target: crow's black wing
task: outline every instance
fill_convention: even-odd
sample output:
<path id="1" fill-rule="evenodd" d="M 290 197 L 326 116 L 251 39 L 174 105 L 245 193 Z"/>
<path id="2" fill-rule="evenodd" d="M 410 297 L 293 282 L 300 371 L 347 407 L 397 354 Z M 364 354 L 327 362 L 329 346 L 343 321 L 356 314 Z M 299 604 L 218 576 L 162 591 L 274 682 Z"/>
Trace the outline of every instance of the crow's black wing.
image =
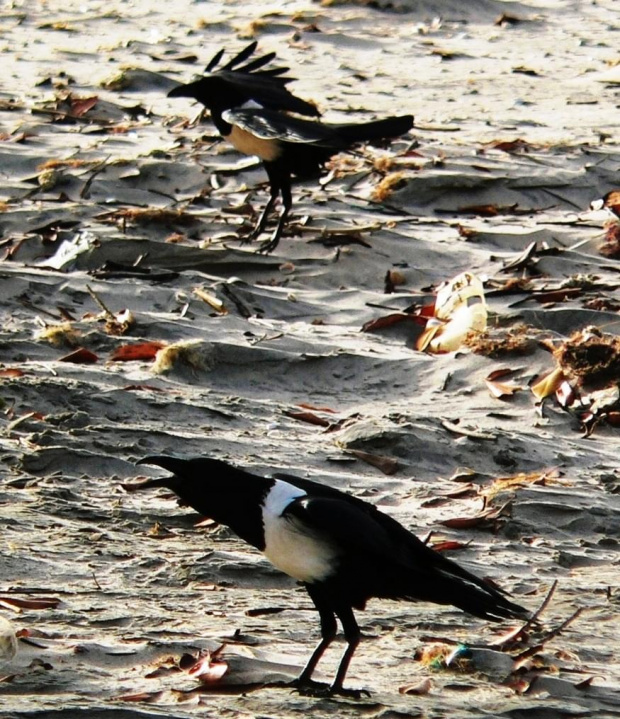
<path id="1" fill-rule="evenodd" d="M 270 110 L 292 112 L 302 115 L 319 117 L 321 113 L 314 105 L 292 94 L 284 85 L 292 78 L 280 78 L 266 71 L 254 73 L 243 73 L 232 71 L 220 71 L 214 75 L 228 83 L 237 91 L 261 106 Z"/>
<path id="2" fill-rule="evenodd" d="M 369 596 L 384 596 L 394 598 L 426 600 L 444 604 L 452 604 L 472 614 L 489 619 L 528 616 L 527 610 L 505 598 L 503 593 L 467 570 L 427 546 L 395 520 L 379 511 L 374 506 L 359 500 L 351 502 L 349 497 L 305 496 L 296 500 L 287 507 L 284 513 L 301 531 L 318 537 L 337 549 L 342 561 L 353 568 L 352 580 L 360 573 L 365 573 L 369 586 Z"/>
<path id="3" fill-rule="evenodd" d="M 223 112 L 223 119 L 230 124 L 235 125 L 252 134 L 263 139 L 275 139 L 285 142 L 314 145 L 337 149 L 342 146 L 342 142 L 330 126 L 304 119 L 290 116 L 282 113 L 266 109 L 242 109 L 237 108 Z"/>

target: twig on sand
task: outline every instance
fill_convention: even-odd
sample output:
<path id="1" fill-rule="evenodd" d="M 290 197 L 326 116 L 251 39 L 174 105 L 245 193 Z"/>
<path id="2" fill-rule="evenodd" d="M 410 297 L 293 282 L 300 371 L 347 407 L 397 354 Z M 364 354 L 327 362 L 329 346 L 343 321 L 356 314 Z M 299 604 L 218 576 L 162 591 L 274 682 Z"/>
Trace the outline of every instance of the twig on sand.
<path id="1" fill-rule="evenodd" d="M 104 313 L 107 319 L 112 321 L 116 321 L 116 317 L 109 309 L 100 298 L 89 285 L 85 285 L 87 290 L 95 302 L 97 303 Z"/>
<path id="2" fill-rule="evenodd" d="M 494 642 L 491 642 L 488 646 L 501 650 L 505 649 L 519 637 L 524 635 L 527 631 L 538 619 L 549 604 L 554 594 L 557 587 L 557 579 L 552 584 L 547 594 L 538 608 L 525 622 L 522 626 L 504 635 Z"/>
<path id="3" fill-rule="evenodd" d="M 549 641 L 553 638 L 557 636 L 577 618 L 583 611 L 586 607 L 580 607 L 563 622 L 548 633 L 541 639 L 539 643 L 543 645 Z"/>

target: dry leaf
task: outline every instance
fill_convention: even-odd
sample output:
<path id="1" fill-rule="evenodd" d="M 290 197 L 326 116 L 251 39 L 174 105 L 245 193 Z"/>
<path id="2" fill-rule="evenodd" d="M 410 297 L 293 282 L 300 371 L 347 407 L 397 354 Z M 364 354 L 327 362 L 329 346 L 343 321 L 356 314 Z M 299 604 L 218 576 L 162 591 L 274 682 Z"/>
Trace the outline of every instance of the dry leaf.
<path id="1" fill-rule="evenodd" d="M 500 382 L 499 379 L 507 377 L 514 374 L 514 370 L 507 368 L 502 368 L 492 372 L 485 378 L 485 382 L 492 396 L 501 399 L 512 396 L 519 390 L 523 387 L 510 382 Z"/>
<path id="2" fill-rule="evenodd" d="M 2 595 L 4 596 L 0 596 L 0 602 L 13 608 L 26 609 L 44 609 L 55 608 L 60 604 L 61 600 L 57 598 L 45 597 L 34 599 L 28 599 Z"/>
<path id="3" fill-rule="evenodd" d="M 565 379 L 565 377 L 560 367 L 556 367 L 556 368 L 539 379 L 530 385 L 530 389 L 537 399 L 541 400 L 555 393 Z"/>
<path id="4" fill-rule="evenodd" d="M 4 368 L 0 370 L 0 378 L 18 378 L 23 376 L 26 374 L 23 370 L 16 368 Z"/>
<path id="5" fill-rule="evenodd" d="M 92 364 L 98 362 L 98 356 L 91 351 L 85 348 L 78 348 L 78 349 L 58 359 L 58 361 L 80 364 Z"/>
<path id="6" fill-rule="evenodd" d="M 347 453 L 351 454 L 359 459 L 368 463 L 374 466 L 387 475 L 391 475 L 399 471 L 400 465 L 397 460 L 385 456 L 372 454 L 360 450 L 350 449 L 346 449 Z"/>
<path id="7" fill-rule="evenodd" d="M 157 352 L 166 346 L 164 342 L 151 341 L 130 345 L 123 345 L 117 348 L 112 354 L 110 358 L 111 361 L 146 361 L 155 359 Z"/>
<path id="8" fill-rule="evenodd" d="M 430 691 L 433 685 L 431 679 L 427 677 L 419 682 L 412 684 L 401 686 L 398 690 L 399 694 L 408 695 L 427 695 Z"/>

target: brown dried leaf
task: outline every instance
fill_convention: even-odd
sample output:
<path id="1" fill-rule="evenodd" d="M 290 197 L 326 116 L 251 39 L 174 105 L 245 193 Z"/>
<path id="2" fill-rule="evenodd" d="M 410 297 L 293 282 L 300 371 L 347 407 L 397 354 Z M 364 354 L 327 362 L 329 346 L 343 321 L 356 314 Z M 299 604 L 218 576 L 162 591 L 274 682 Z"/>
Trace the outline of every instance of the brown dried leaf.
<path id="1" fill-rule="evenodd" d="M 522 389 L 522 386 L 509 382 L 500 382 L 499 379 L 507 377 L 515 373 L 515 370 L 508 368 L 503 368 L 492 371 L 485 379 L 485 382 L 492 396 L 499 399 L 511 397 L 518 391 Z"/>
<path id="2" fill-rule="evenodd" d="M 392 458 L 380 455 L 376 455 L 359 450 L 351 449 L 346 449 L 347 453 L 351 454 L 357 458 L 377 468 L 385 474 L 390 476 L 399 470 L 400 466 L 399 462 Z"/>
<path id="3" fill-rule="evenodd" d="M 26 609 L 41 609 L 56 608 L 61 602 L 60 598 L 44 597 L 33 599 L 28 599 L 2 595 L 4 596 L 0 596 L 0 602 L 13 608 Z"/>
<path id="4" fill-rule="evenodd" d="M 293 419 L 315 425 L 324 427 L 328 427 L 332 425 L 331 421 L 312 412 L 308 411 L 303 411 L 285 410 L 283 414 Z"/>
<path id="5" fill-rule="evenodd" d="M 97 104 L 99 98 L 95 95 L 90 97 L 82 98 L 71 98 L 71 114 L 75 117 L 80 118 L 82 117 Z"/>

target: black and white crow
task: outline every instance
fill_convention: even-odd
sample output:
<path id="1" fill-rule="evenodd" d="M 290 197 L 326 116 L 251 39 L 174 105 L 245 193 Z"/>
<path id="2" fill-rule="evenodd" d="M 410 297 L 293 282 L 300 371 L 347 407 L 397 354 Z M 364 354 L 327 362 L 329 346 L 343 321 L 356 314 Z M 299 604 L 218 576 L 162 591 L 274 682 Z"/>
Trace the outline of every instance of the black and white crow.
<path id="1" fill-rule="evenodd" d="M 256 475 L 221 461 L 209 458 L 182 459 L 168 456 L 153 456 L 140 460 L 139 464 L 157 465 L 171 472 L 172 476 L 144 481 L 135 488 L 165 487 L 198 512 L 229 528 L 242 539 L 263 552 L 274 566 L 303 583 L 319 614 L 322 637 L 294 685 L 303 690 L 347 694 L 343 684 L 350 661 L 362 636 L 352 609 L 364 609 L 367 601 L 373 597 L 401 600 L 418 600 L 453 605 L 475 616 L 494 621 L 528 617 L 528 611 L 507 599 L 502 592 L 426 545 L 395 520 L 365 501 L 313 481 L 283 474 L 266 477 Z M 312 675 L 321 657 L 336 636 L 337 617 L 341 622 L 347 646 L 330 688 L 312 681 Z"/>
<path id="2" fill-rule="evenodd" d="M 258 156 L 262 160 L 269 179 L 270 197 L 248 240 L 255 239 L 265 230 L 270 213 L 278 197 L 282 198 L 282 211 L 272 237 L 261 245 L 259 252 L 271 252 L 277 247 L 292 205 L 291 186 L 293 176 L 302 179 L 319 178 L 324 163 L 333 155 L 358 143 L 393 138 L 406 133 L 413 125 L 413 115 L 396 116 L 360 124 L 326 124 L 290 115 L 321 116 L 315 106 L 295 96 L 284 86 L 295 78 L 284 76 L 288 67 L 262 68 L 276 57 L 274 52 L 240 65 L 251 57 L 258 43 L 253 42 L 224 66 L 217 70 L 223 51 L 217 53 L 207 67 L 207 74 L 197 81 L 175 87 L 168 93 L 169 97 L 192 97 L 209 109 L 212 119 L 219 133 L 243 154 Z"/>

